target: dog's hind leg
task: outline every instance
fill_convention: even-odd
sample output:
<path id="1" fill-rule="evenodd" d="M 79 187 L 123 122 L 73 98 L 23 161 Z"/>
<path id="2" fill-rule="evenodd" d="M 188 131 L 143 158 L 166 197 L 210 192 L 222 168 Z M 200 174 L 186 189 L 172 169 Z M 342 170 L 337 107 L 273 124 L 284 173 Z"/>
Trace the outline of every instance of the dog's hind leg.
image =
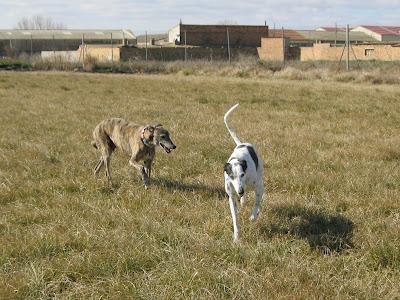
<path id="1" fill-rule="evenodd" d="M 262 202 L 263 194 L 264 189 L 263 184 L 260 184 L 256 186 L 255 197 L 255 205 L 253 209 L 252 213 L 250 217 L 250 220 L 255 221 L 257 218 L 259 214 Z"/>
<path id="2" fill-rule="evenodd" d="M 101 157 L 95 168 L 94 169 L 94 174 L 95 176 L 98 175 L 99 172 L 104 165 L 103 157 L 102 159 Z"/>
<path id="3" fill-rule="evenodd" d="M 110 185 L 112 185 L 112 181 L 110 169 L 110 165 L 111 155 L 113 151 L 113 149 L 109 147 L 103 147 L 101 150 L 102 154 L 102 158 L 103 164 L 102 163 L 101 165 L 99 161 L 99 167 L 103 165 L 105 166 L 106 176 L 108 181 Z"/>
<path id="4" fill-rule="evenodd" d="M 237 211 L 236 200 L 229 196 L 229 202 L 231 213 L 233 225 L 234 232 L 233 235 L 233 240 L 234 242 L 238 242 L 239 240 L 239 227 L 237 217 Z"/>
<path id="5" fill-rule="evenodd" d="M 110 185 L 112 185 L 112 181 L 110 169 L 110 161 L 111 157 L 109 155 L 105 155 L 104 157 L 103 155 L 103 159 L 106 171 L 106 176 L 108 181 Z"/>

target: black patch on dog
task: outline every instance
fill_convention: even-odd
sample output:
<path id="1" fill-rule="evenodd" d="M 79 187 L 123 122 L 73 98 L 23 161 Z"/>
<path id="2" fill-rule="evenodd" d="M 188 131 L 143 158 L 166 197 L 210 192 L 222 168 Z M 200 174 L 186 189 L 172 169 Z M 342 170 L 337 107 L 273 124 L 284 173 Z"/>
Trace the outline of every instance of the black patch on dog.
<path id="1" fill-rule="evenodd" d="M 245 160 L 239 160 L 239 164 L 240 164 L 244 173 L 246 172 L 247 166 L 247 161 Z"/>
<path id="2" fill-rule="evenodd" d="M 239 145 L 235 148 L 239 148 L 248 147 L 246 145 L 242 144 L 240 145 Z"/>
<path id="3" fill-rule="evenodd" d="M 232 178 L 233 173 L 232 171 L 232 167 L 230 163 L 225 163 L 224 168 L 225 174 L 226 172 L 228 176 Z"/>
<path id="4" fill-rule="evenodd" d="M 256 168 L 257 171 L 258 168 L 258 159 L 257 155 L 254 150 L 253 147 L 247 146 L 246 146 L 248 151 L 250 154 L 255 164 Z"/>

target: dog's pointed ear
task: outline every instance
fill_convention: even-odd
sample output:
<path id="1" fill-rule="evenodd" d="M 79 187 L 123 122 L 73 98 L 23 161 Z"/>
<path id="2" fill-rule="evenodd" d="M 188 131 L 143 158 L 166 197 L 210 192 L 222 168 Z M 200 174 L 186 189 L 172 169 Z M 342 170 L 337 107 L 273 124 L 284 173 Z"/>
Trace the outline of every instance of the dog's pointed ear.
<path id="1" fill-rule="evenodd" d="M 243 172 L 246 172 L 247 166 L 247 161 L 245 160 L 240 160 L 239 162 L 243 170 Z"/>
<path id="2" fill-rule="evenodd" d="M 231 177 L 232 175 L 232 167 L 230 163 L 225 163 L 224 168 L 225 173 L 227 173 L 227 175 Z"/>
<path id="3" fill-rule="evenodd" d="M 160 124 L 158 124 L 153 127 L 155 128 L 162 127 L 164 125 Z"/>

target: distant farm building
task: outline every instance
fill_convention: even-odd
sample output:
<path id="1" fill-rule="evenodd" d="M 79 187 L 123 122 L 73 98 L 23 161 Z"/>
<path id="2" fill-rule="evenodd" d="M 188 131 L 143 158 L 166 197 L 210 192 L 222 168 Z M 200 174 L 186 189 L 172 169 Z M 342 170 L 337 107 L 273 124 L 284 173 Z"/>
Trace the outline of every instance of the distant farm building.
<path id="1" fill-rule="evenodd" d="M 372 37 L 378 41 L 384 42 L 399 41 L 400 41 L 400 26 L 370 26 L 368 26 L 364 25 L 353 28 L 351 32 L 362 32 Z"/>
<path id="2" fill-rule="evenodd" d="M 400 60 L 400 43 L 392 44 L 367 43 L 365 44 L 359 44 L 351 45 L 352 49 L 349 59 L 352 60 L 372 60 L 393 61 Z M 343 53 L 343 47 L 333 47 L 329 44 L 316 44 L 311 47 L 301 47 L 301 61 L 325 60 L 326 61 L 339 61 Z"/>
<path id="3" fill-rule="evenodd" d="M 168 40 L 170 43 L 174 43 L 178 45 L 187 45 L 205 47 L 226 47 L 228 43 L 228 34 L 229 36 L 229 43 L 231 48 L 252 47 L 259 47 L 261 43 L 261 38 L 268 37 L 268 26 L 238 25 L 197 25 L 179 24 L 171 29 L 168 34 Z"/>
<path id="4" fill-rule="evenodd" d="M 0 30 L 0 55 L 3 56 L 9 53 L 21 54 L 22 53 L 39 53 L 42 51 L 63 51 L 76 50 L 82 43 L 86 44 L 121 45 L 136 45 L 136 38 L 131 30 L 80 30 L 66 29 L 64 30 Z"/>
<path id="5" fill-rule="evenodd" d="M 333 32 L 345 32 L 346 30 L 346 28 L 344 27 L 320 27 L 314 30 L 316 30 L 316 31 Z"/>
<path id="6" fill-rule="evenodd" d="M 315 30 L 295 30 L 287 29 L 281 30 L 269 30 L 269 38 L 262 38 L 261 43 L 261 47 L 257 48 L 260 59 L 273 61 L 294 60 L 300 60 L 300 47 L 312 47 L 314 44 L 341 45 L 345 44 L 346 36 L 346 32 L 317 31 Z M 376 39 L 362 32 L 351 32 L 350 37 L 351 43 L 367 43 L 376 42 Z"/>

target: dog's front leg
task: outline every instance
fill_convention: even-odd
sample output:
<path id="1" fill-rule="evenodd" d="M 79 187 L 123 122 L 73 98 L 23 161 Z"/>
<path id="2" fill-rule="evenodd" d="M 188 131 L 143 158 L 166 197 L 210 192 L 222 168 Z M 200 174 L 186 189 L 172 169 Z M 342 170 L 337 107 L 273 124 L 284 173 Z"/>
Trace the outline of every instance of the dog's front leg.
<path id="1" fill-rule="evenodd" d="M 151 171 L 152 164 L 152 160 L 145 160 L 144 163 L 145 171 L 147 175 L 148 179 L 148 183 L 150 183 Z"/>
<path id="2" fill-rule="evenodd" d="M 234 242 L 238 242 L 239 240 L 239 227 L 237 219 L 237 210 L 236 201 L 230 194 L 229 197 L 229 202 L 231 213 L 233 225 L 234 232 L 233 235 L 233 240 Z"/>
<path id="3" fill-rule="evenodd" d="M 145 188 L 149 187 L 148 186 L 149 181 L 148 176 L 145 171 L 145 167 L 141 165 L 132 157 L 129 161 L 130 165 L 137 169 L 140 173 L 144 182 Z"/>
<path id="4" fill-rule="evenodd" d="M 256 193 L 255 205 L 253 209 L 252 213 L 250 217 L 250 220 L 255 221 L 257 218 L 259 214 L 262 202 L 263 194 L 264 189 L 263 184 L 260 184 L 256 186 L 256 188 L 255 195 Z"/>
<path id="5" fill-rule="evenodd" d="M 242 196 L 241 195 L 240 202 L 240 203 L 242 207 L 245 205 L 246 201 L 247 198 L 246 193 Z"/>

